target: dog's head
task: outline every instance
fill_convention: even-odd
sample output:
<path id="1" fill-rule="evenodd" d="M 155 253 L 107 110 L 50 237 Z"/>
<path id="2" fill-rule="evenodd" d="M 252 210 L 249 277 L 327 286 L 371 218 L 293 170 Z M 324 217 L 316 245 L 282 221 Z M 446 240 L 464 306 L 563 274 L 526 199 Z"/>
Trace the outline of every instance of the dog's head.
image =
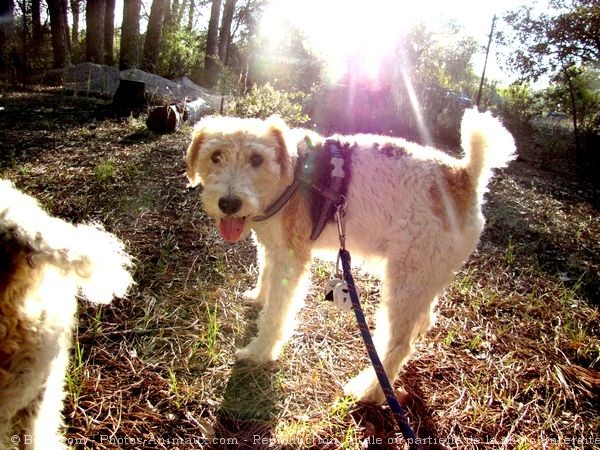
<path id="1" fill-rule="evenodd" d="M 265 120 L 224 117 L 210 117 L 199 122 L 194 129 L 192 142 L 187 152 L 187 175 L 191 186 L 203 183 L 202 201 L 205 211 L 219 221 L 220 233 L 224 240 L 231 242 L 237 241 L 247 234 L 251 227 L 252 217 L 259 215 L 276 199 L 291 182 L 293 178 L 295 155 L 295 147 L 290 154 L 286 139 L 289 129 L 277 115 Z"/>

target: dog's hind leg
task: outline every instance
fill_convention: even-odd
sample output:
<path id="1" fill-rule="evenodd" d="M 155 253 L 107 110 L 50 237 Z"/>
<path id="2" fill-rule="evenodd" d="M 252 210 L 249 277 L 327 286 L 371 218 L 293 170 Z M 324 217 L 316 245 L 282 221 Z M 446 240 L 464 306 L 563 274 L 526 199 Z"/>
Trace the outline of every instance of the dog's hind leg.
<path id="1" fill-rule="evenodd" d="M 374 343 L 385 370 L 392 384 L 399 371 L 414 349 L 414 341 L 427 330 L 433 319 L 433 307 L 435 303 L 437 291 L 433 287 L 431 281 L 426 278 L 426 273 L 413 273 L 399 272 L 402 266 L 391 263 L 386 270 L 386 278 L 383 283 L 383 296 L 382 301 L 375 315 L 375 323 L 376 327 L 373 337 Z M 362 402 L 379 404 L 384 402 L 385 398 L 373 368 L 369 367 L 362 371 L 345 385 L 344 392 Z"/>
<path id="2" fill-rule="evenodd" d="M 258 334 L 245 348 L 238 350 L 237 355 L 239 360 L 249 360 L 260 363 L 276 360 L 285 344 L 293 332 L 295 315 L 302 305 L 307 289 L 309 278 L 308 273 L 309 257 L 301 258 L 286 252 L 266 249 L 266 263 L 263 267 L 264 273 L 259 274 L 261 280 L 260 287 L 268 293 L 264 307 L 260 314 L 258 321 Z M 263 298 L 264 294 L 259 292 L 257 298 Z"/>

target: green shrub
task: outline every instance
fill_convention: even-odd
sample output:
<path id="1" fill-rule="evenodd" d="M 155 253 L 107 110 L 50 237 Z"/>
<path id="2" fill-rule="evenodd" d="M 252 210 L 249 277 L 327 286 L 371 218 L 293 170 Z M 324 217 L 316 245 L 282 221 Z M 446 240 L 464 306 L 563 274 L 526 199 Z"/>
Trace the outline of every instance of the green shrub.
<path id="1" fill-rule="evenodd" d="M 306 96 L 303 92 L 287 92 L 283 90 L 277 90 L 271 84 L 267 83 L 265 85 L 259 86 L 255 86 L 245 95 L 235 98 L 230 103 L 226 112 L 229 115 L 234 115 L 240 117 L 247 117 L 266 118 L 274 114 L 280 115 L 290 126 L 298 126 L 304 124 L 310 120 L 309 116 L 303 112 Z"/>

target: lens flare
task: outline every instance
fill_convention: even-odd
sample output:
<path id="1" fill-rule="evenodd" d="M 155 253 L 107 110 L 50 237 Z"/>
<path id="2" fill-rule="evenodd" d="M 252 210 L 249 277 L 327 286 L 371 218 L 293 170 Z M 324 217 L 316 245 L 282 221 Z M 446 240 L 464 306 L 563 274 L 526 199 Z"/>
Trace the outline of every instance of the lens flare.
<path id="1" fill-rule="evenodd" d="M 270 46 L 276 46 L 291 26 L 301 30 L 306 39 L 307 46 L 324 60 L 326 67 L 326 71 L 329 81 L 335 83 L 349 70 L 354 69 L 348 65 L 350 60 L 356 61 L 356 54 L 361 56 L 361 70 L 374 80 L 377 76 L 382 61 L 397 42 L 402 33 L 416 18 L 412 10 L 396 0 L 373 0 L 367 3 L 356 1 L 332 0 L 306 0 L 301 2 L 288 0 L 274 0 L 264 12 L 260 25 L 260 34 Z"/>

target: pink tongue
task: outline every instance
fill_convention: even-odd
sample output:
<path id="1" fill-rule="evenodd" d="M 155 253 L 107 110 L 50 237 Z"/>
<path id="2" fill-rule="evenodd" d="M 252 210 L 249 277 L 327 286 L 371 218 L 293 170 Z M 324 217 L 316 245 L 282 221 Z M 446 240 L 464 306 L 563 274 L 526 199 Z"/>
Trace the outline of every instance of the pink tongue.
<path id="1" fill-rule="evenodd" d="M 239 240 L 243 230 L 245 220 L 246 219 L 242 217 L 226 216 L 220 219 L 220 233 L 223 239 L 228 242 L 235 242 Z"/>

